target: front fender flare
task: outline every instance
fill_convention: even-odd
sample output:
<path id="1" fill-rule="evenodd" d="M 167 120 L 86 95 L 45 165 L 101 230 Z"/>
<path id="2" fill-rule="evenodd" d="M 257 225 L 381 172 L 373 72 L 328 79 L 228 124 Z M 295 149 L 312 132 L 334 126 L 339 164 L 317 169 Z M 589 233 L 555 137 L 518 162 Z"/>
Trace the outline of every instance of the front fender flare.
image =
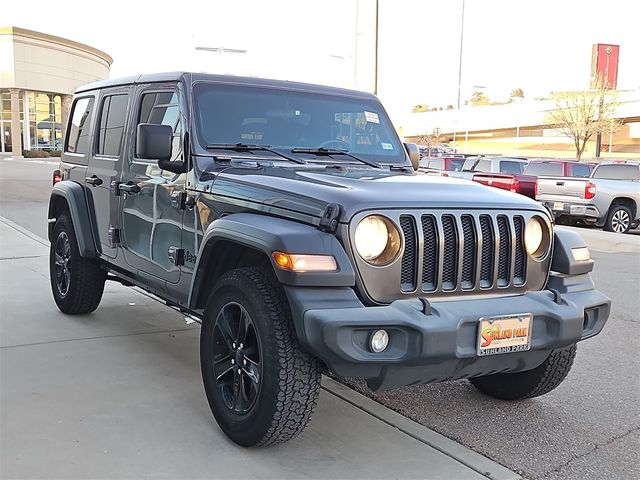
<path id="1" fill-rule="evenodd" d="M 350 261 L 342 245 L 334 235 L 319 230 L 312 226 L 284 219 L 251 213 L 240 213 L 229 215 L 212 222 L 207 229 L 201 244 L 195 265 L 188 305 L 192 305 L 200 295 L 200 288 L 205 282 L 210 260 L 214 255 L 215 244 L 220 241 L 231 241 L 262 252 L 267 256 L 280 283 L 288 286 L 331 287 L 350 287 L 355 285 L 355 273 Z M 281 269 L 275 265 L 272 255 L 274 251 L 305 254 L 333 255 L 338 266 L 338 272 L 293 272 Z"/>

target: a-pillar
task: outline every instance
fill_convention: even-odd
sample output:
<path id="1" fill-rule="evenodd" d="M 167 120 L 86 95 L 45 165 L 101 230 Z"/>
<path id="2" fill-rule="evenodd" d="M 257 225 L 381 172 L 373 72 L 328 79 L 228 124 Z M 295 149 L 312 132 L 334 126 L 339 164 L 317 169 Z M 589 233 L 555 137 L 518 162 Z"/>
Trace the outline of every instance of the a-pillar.
<path id="1" fill-rule="evenodd" d="M 18 89 L 10 89 L 11 105 L 11 129 L 12 151 L 12 155 L 17 156 L 22 156 L 22 138 L 20 126 L 20 113 L 19 98 L 22 91 Z"/>

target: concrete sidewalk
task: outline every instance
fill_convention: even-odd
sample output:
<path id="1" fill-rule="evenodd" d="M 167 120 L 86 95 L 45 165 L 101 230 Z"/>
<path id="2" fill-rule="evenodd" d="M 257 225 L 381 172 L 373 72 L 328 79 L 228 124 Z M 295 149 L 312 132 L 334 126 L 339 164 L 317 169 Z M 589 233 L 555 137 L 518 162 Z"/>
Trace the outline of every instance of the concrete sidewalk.
<path id="1" fill-rule="evenodd" d="M 0 370 L 1 440 L 0 478 L 129 478 L 148 477 L 171 478 L 340 478 L 516 479 L 518 475 L 476 453 L 328 379 L 324 379 L 319 405 L 311 424 L 302 437 L 286 444 L 266 449 L 243 449 L 228 441 L 217 426 L 209 410 L 201 383 L 198 353 L 199 325 L 187 325 L 182 316 L 138 291 L 108 282 L 100 308 L 90 316 L 65 316 L 57 310 L 49 290 L 47 241 L 34 236 L 0 217 Z"/>

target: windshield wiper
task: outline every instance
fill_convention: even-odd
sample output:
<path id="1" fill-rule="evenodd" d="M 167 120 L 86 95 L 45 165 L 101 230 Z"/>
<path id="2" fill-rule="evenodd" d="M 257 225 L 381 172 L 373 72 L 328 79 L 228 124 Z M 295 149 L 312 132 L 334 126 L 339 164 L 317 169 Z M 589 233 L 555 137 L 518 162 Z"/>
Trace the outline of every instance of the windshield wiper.
<path id="1" fill-rule="evenodd" d="M 363 159 L 352 154 L 345 150 L 325 148 L 319 147 L 321 148 L 294 148 L 290 151 L 293 153 L 301 153 L 314 154 L 320 156 L 343 155 L 347 156 L 360 162 L 366 164 L 375 168 L 382 168 L 378 163 Z"/>
<path id="2" fill-rule="evenodd" d="M 246 144 L 240 143 L 233 144 L 221 143 L 216 143 L 214 144 L 207 144 L 205 148 L 212 150 L 216 149 L 221 150 L 230 150 L 238 152 L 265 151 L 269 152 L 287 160 L 300 164 L 304 164 L 307 163 L 303 160 L 288 156 L 273 149 L 272 149 L 270 145 Z"/>

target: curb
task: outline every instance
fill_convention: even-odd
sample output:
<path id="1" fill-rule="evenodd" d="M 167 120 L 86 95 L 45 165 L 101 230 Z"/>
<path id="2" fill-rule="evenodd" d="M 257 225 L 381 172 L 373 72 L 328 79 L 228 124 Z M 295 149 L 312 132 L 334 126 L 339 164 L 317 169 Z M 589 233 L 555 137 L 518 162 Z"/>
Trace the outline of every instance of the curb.
<path id="1" fill-rule="evenodd" d="M 482 455 L 390 409 L 326 376 L 322 377 L 322 389 L 369 414 L 381 421 L 399 430 L 409 436 L 448 456 L 478 473 L 492 480 L 522 480 L 521 476 L 514 472 Z"/>

